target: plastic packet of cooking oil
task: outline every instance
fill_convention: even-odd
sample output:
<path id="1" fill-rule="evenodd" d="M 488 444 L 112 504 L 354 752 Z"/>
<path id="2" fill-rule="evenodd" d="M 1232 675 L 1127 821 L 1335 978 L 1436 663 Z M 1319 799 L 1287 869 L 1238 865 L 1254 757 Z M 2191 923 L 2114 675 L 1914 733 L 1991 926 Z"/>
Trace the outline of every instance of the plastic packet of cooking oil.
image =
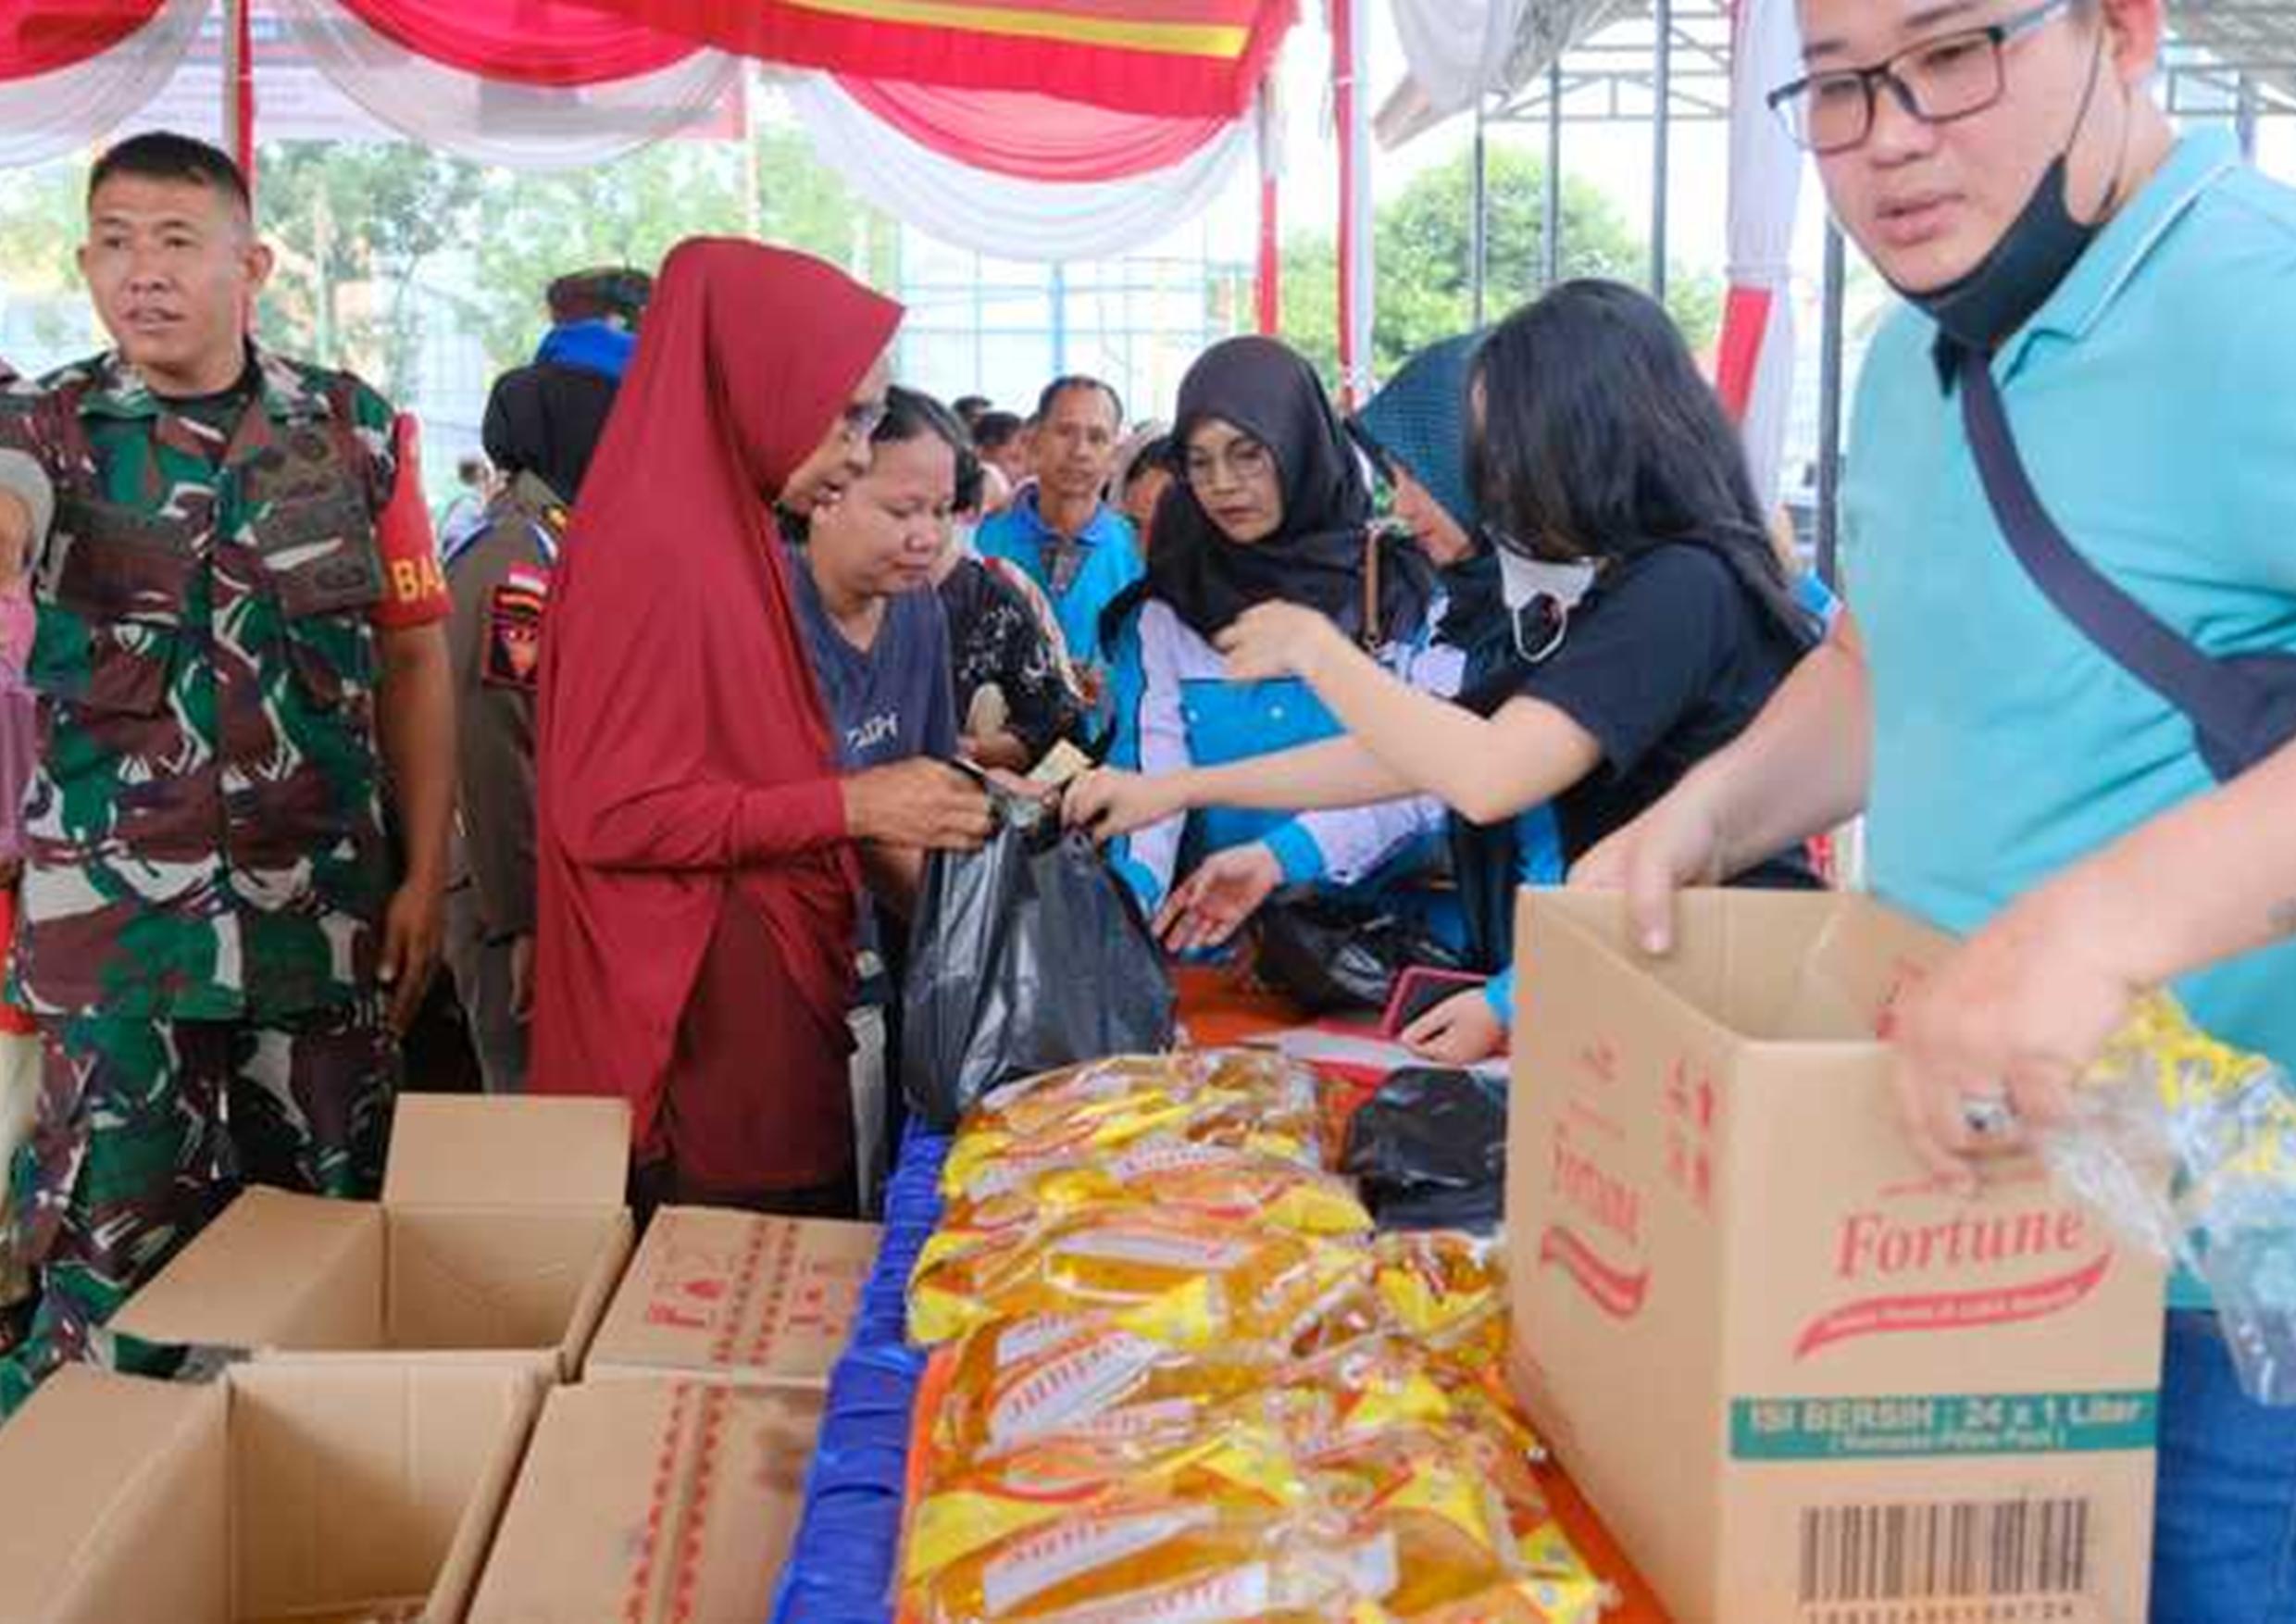
<path id="1" fill-rule="evenodd" d="M 1516 1580 L 1418 1615 L 1412 1624 L 1598 1624 L 1603 1613 L 1616 1600 L 1611 1589 L 1590 1577 L 1583 1580 Z"/>
<path id="2" fill-rule="evenodd" d="M 1394 1587 L 1392 1542 L 1354 1542 L 1346 1530 L 1305 1514 L 1234 1511 L 1209 1504 L 1179 1502 L 1151 1491 L 1123 1495 L 1067 1517 L 1014 1533 L 970 1552 L 905 1589 L 905 1615 L 922 1624 L 1150 1624 L 1173 1618 L 1202 1624 L 1274 1617 L 1343 1618 L 1358 1601 L 1377 1600 Z"/>
<path id="3" fill-rule="evenodd" d="M 1492 1362 L 1504 1356 L 1505 1318 L 1504 1265 L 1494 1244 L 1455 1230 L 1383 1233 L 1374 1243 L 1376 1278 L 1380 1297 L 1392 1323 L 1429 1347 L 1470 1363 Z"/>
<path id="4" fill-rule="evenodd" d="M 946 1567 L 1020 1531 L 1075 1515 L 1117 1496 L 1154 1493 L 1184 1505 L 1204 1504 L 1237 1512 L 1277 1512 L 1308 1508 L 1314 1491 L 1282 1427 L 1240 1416 L 1223 1426 L 1195 1433 L 1153 1432 L 1132 1435 L 1048 1437 L 979 1461 L 958 1465 L 936 1458 L 907 1526 L 902 1571 L 907 1583 L 922 1583 Z"/>
<path id="5" fill-rule="evenodd" d="M 1419 1503 L 1442 1513 L 1470 1536 L 1505 1545 L 1522 1559 L 1525 1571 L 1538 1571 L 1547 1530 L 1553 1527 L 1553 1513 L 1530 1457 L 1502 1437 L 1465 1418 L 1446 1422 L 1418 1422 L 1341 1437 L 1304 1458 L 1317 1482 L 1329 1484 L 1336 1472 L 1376 1500 L 1391 1500 L 1407 1482 Z"/>
<path id="6" fill-rule="evenodd" d="M 1021 1081 L 990 1095 L 968 1120 L 944 1164 L 942 1191 L 950 1199 L 984 1198 L 1043 1164 L 1089 1154 L 1108 1154 L 1150 1137 L 1247 1149 L 1316 1168 L 1324 1165 L 1314 1074 L 1276 1058 L 1243 1051 L 1211 1051 L 1154 1057 L 1117 1057 Z"/>
<path id="7" fill-rule="evenodd" d="M 1225 1048 L 1104 1057 L 1003 1085 L 981 1098 L 974 1121 L 1026 1136 L 1056 1122 L 1077 1106 L 1148 1092 L 1186 1094 L 1210 1090 L 1253 1094 L 1270 1106 L 1312 1110 L 1319 1092 L 1312 1071 L 1266 1049 Z"/>
<path id="8" fill-rule="evenodd" d="M 1489 1463 L 1462 1429 L 1438 1424 L 1414 1424 L 1340 1438 L 1304 1460 L 1306 1476 L 1332 1512 L 1351 1518 L 1360 1530 L 1375 1528 L 1392 1538 L 1398 1556 L 1398 1586 L 1385 1600 L 1391 1609 L 1410 1614 L 1479 1592 L 1523 1569 L 1511 1510 L 1496 1484 L 1479 1470 Z"/>
<path id="9" fill-rule="evenodd" d="M 1094 1314 L 1120 1319 L 1129 1329 L 1182 1346 L 1200 1347 L 1236 1338 L 1288 1348 L 1324 1311 L 1370 1279 L 1370 1255 L 1361 1246 L 1272 1230 L 1254 1230 L 1151 1207 L 1074 1213 L 1030 1230 L 980 1232 L 941 1231 L 923 1249 L 910 1280 L 910 1334 L 928 1346 L 999 1319 L 1061 1314 Z"/>
<path id="10" fill-rule="evenodd" d="M 1105 1319 L 1077 1316 L 1042 1316 L 989 1325 L 967 1335 L 949 1354 L 951 1376 L 931 1429 L 936 1457 L 959 1462 L 980 1459 L 1052 1436 L 1159 1440 L 1193 1435 L 1222 1405 L 1242 1400 L 1263 1406 L 1297 1401 L 1272 1396 L 1286 1393 L 1277 1351 L 1242 1343 L 1192 1354 Z"/>
<path id="11" fill-rule="evenodd" d="M 2243 1388 L 2260 1403 L 2296 1405 L 2296 1091 L 2286 1072 L 2261 1056 L 2241 1052 L 2202 1032 L 2171 996 L 2148 996 L 2074 1093 L 2074 1116 L 2040 1135 L 2040 1149 L 2055 1174 L 2141 1243 L 2186 1267 L 2207 1282 Z"/>
<path id="12" fill-rule="evenodd" d="M 1504 1358 L 1460 1360 L 1385 1321 L 1375 1331 L 1316 1351 L 1299 1362 L 1289 1380 L 1332 1393 L 1337 1430 L 1360 1434 L 1395 1426 L 1438 1423 L 1481 1430 L 1528 1461 L 1544 1461 L 1547 1451 L 1507 1386 Z"/>
<path id="13" fill-rule="evenodd" d="M 986 1167 L 946 1206 L 943 1228 L 977 1231 L 1009 1230 L 1080 1211 L 1139 1206 L 1185 1213 L 1202 1219 L 1322 1235 L 1364 1234 L 1372 1229 L 1372 1219 L 1348 1181 L 1302 1166 L 1296 1159 L 1228 1146 L 1152 1135 L 1112 1154 L 1080 1154 L 1012 1168 Z"/>
<path id="14" fill-rule="evenodd" d="M 1366 1337 L 1300 1364 L 1289 1379 L 1296 1384 L 1312 1386 L 1333 1395 L 1334 1431 L 1320 1446 L 1391 1429 L 1453 1423 L 1462 1413 L 1427 1354 L 1404 1336 L 1390 1332 Z"/>

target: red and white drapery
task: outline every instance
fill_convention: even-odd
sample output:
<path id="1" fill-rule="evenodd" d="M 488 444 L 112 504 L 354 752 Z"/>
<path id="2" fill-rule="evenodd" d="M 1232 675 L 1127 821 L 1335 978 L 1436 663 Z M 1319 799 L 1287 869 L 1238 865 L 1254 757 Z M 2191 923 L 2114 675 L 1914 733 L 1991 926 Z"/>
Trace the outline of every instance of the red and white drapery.
<path id="1" fill-rule="evenodd" d="M 151 100 L 177 70 L 211 6 L 211 0 L 77 0 L 69 6 L 48 3 L 0 6 L 0 169 L 41 163 L 88 147 Z"/>
<path id="2" fill-rule="evenodd" d="M 1038 91 L 1084 105 L 1168 118 L 1241 119 L 1251 106 L 1297 12 L 1295 0 L 581 0 L 626 18 L 776 64 L 886 81 L 973 90 Z"/>
<path id="3" fill-rule="evenodd" d="M 705 118 L 723 103 L 742 69 L 739 59 L 597 8 L 563 0 L 269 0 L 306 53 L 330 80 L 373 116 L 426 145 L 477 160 L 524 169 L 569 169 L 601 164 L 675 133 Z"/>
<path id="4" fill-rule="evenodd" d="M 886 0 L 843 0 L 832 9 L 755 0 L 731 34 L 726 9 L 668 0 L 268 0 L 310 62 L 374 117 L 431 148 L 530 169 L 597 165 L 695 124 L 722 105 L 742 71 L 742 60 L 703 41 L 759 47 L 780 39 L 802 61 L 840 50 L 858 71 L 805 74 L 791 95 L 822 156 L 874 204 L 946 241 L 998 256 L 1054 260 L 1107 256 L 1144 245 L 1196 218 L 1255 151 L 1263 154 L 1264 208 L 1275 204 L 1263 123 L 1242 75 L 1261 73 L 1293 13 L 1294 0 L 1028 0 L 1001 9 Z M 175 69 L 216 0 L 21 0 L 0 18 L 0 166 L 37 162 L 93 144 L 155 95 Z M 260 87 L 260 62 L 229 124 L 243 136 Z M 1272 218 L 1263 235 L 1263 306 L 1273 305 Z M 909 70 L 948 73 L 950 84 L 894 77 Z M 246 7 L 221 0 L 239 37 Z M 979 47 L 951 54 L 959 35 Z"/>
<path id="5" fill-rule="evenodd" d="M 1728 214 L 1729 291 L 1718 355 L 1716 384 L 1727 405 L 1741 423 L 1757 494 L 1767 507 L 1778 500 L 1793 389 L 1795 337 L 1791 301 L 1792 255 L 1803 169 L 1802 153 L 1766 105 L 1767 93 L 1797 73 L 1801 46 L 1792 0 L 1735 0 L 1730 144 L 1731 174 Z"/>
<path id="6" fill-rule="evenodd" d="M 1167 118 L 1093 107 L 1026 92 L 951 89 L 814 74 L 789 85 L 787 94 L 820 156 L 871 204 L 945 242 L 1000 258 L 1053 261 L 1108 256 L 1147 244 L 1197 217 L 1217 199 L 1258 144 L 1257 121 L 1213 117 Z"/>

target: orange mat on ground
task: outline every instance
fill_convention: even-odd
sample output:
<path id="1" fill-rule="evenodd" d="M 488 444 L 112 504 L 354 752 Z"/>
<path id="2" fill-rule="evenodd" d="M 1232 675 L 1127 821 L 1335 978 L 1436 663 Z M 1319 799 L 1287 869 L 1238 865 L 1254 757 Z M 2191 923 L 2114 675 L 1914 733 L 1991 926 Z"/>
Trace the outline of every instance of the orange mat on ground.
<path id="1" fill-rule="evenodd" d="M 1302 1023 L 1304 1018 L 1282 998 L 1242 986 L 1232 971 L 1190 967 L 1176 971 L 1180 1018 L 1192 1041 L 1200 1047 L 1231 1044 Z M 1618 1586 L 1624 1598 L 1621 1607 L 1605 1615 L 1605 1624 L 1670 1624 L 1666 1614 L 1575 1488 L 1557 1472 L 1549 1472 L 1545 1480 L 1558 1518 L 1596 1571 Z"/>

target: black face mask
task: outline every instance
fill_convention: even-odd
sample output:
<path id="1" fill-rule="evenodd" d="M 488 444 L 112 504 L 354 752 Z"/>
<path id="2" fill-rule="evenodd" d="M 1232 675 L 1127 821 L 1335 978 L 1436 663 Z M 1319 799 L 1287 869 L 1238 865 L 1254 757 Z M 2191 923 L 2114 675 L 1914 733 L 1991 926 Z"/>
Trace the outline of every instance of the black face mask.
<path id="1" fill-rule="evenodd" d="M 2090 63 L 2090 74 L 2065 147 L 2042 175 L 2027 205 L 1990 252 L 1967 274 L 1942 287 L 1920 293 L 1897 290 L 1938 323 L 1948 341 L 1978 353 L 1990 353 L 2014 334 L 2043 306 L 2103 229 L 2119 192 L 2119 166 L 2095 221 L 2084 224 L 2072 216 L 2069 206 L 2069 158 L 2095 99 L 2105 59 L 2105 41 L 2101 35 Z M 2128 125 L 2125 108 L 2122 135 L 2125 155 Z"/>
<path id="2" fill-rule="evenodd" d="M 1948 338 L 1971 351 L 1990 352 L 2017 331 L 2041 308 L 2102 231 L 2103 219 L 2085 224 L 2074 219 L 2068 207 L 2068 159 L 2061 155 L 2043 175 L 2031 199 L 1998 243 L 1971 271 L 1943 287 L 1921 293 L 1899 290 L 1936 321 Z"/>

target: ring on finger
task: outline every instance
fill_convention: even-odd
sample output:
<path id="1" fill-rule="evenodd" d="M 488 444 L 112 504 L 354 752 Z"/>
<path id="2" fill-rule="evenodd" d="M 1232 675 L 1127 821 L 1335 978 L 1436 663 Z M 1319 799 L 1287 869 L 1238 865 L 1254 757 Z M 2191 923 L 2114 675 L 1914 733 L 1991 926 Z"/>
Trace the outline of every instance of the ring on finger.
<path id="1" fill-rule="evenodd" d="M 1982 1141 L 1996 1142 L 2007 1139 L 2016 1131 L 2021 1123 L 2014 1103 L 2006 1094 L 1966 1094 L 1960 1101 L 1963 1126 L 1974 1136 Z"/>

